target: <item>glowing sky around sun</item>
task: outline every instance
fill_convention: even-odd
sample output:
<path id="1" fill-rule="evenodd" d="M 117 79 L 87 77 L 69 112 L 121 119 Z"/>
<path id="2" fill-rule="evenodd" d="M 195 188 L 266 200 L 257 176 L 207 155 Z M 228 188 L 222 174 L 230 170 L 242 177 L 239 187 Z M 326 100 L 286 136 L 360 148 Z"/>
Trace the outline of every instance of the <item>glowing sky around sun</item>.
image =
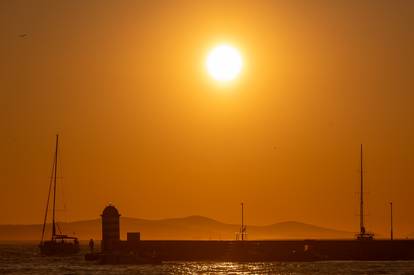
<path id="1" fill-rule="evenodd" d="M 389 201 L 394 201 L 398 235 L 413 232 L 414 188 L 414 86 L 412 69 L 414 65 L 414 1 L 365 0 L 331 1 L 286 0 L 166 1 L 83 1 L 16 0 L 0 2 L 0 184 L 0 209 L 0 223 L 41 223 L 50 175 L 55 134 L 60 133 L 63 177 L 58 193 L 64 191 L 68 220 L 97 218 L 109 200 L 119 207 L 123 216 L 157 218 L 203 215 L 225 222 L 238 223 L 240 201 L 246 202 L 246 219 L 248 224 L 269 224 L 285 220 L 294 220 L 350 231 L 358 231 L 358 185 L 359 145 L 364 143 L 367 195 L 367 229 L 387 235 Z"/>

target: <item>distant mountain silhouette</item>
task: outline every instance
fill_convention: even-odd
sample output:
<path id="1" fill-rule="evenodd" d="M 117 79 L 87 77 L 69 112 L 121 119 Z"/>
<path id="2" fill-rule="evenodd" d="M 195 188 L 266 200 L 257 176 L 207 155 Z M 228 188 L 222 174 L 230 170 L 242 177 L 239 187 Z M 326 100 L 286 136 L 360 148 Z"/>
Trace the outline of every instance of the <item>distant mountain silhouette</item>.
<path id="1" fill-rule="evenodd" d="M 151 220 L 135 218 L 121 217 L 121 238 L 126 239 L 126 232 L 141 232 L 141 238 L 149 240 L 158 239 L 183 239 L 190 240 L 199 239 L 203 240 L 214 239 L 235 239 L 235 234 L 239 229 L 239 225 L 229 224 L 223 223 L 206 217 L 198 216 L 188 216 L 190 217 L 167 219 Z M 298 222 L 290 221 L 261 226 L 247 225 L 248 239 L 301 239 L 318 238 L 322 239 L 331 238 L 354 238 L 354 233 L 325 228 Z M 97 239 L 101 239 L 101 222 L 99 218 L 94 220 L 79 221 L 67 223 L 60 223 L 59 227 L 63 229 L 63 233 L 70 234 L 74 234 L 84 241 L 91 238 Z M 0 240 L 39 240 L 41 235 L 42 225 L 38 224 L 34 225 L 0 225 Z M 50 226 L 47 226 L 46 238 L 50 237 Z"/>

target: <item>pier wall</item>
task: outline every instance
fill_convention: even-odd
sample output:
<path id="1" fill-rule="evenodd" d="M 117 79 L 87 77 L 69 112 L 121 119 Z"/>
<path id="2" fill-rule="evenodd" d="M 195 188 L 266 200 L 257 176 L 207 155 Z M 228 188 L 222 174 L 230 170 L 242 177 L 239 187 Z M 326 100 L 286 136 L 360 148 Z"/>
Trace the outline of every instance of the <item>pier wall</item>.
<path id="1" fill-rule="evenodd" d="M 414 259 L 414 240 L 396 240 L 392 241 L 384 240 L 359 241 L 355 240 L 309 240 L 243 241 L 156 241 L 148 240 L 135 242 L 121 241 L 114 243 L 112 252 L 121 254 L 134 253 L 148 257 L 155 256 L 159 257 L 164 261 L 289 261 L 324 260 L 410 260 Z"/>

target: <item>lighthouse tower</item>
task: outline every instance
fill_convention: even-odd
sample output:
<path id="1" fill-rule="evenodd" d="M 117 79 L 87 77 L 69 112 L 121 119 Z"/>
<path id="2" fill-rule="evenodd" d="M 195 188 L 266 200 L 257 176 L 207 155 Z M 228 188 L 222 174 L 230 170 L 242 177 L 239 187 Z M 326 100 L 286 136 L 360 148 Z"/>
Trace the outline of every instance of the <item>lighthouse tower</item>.
<path id="1" fill-rule="evenodd" d="M 120 215 L 117 209 L 112 205 L 108 205 L 103 211 L 102 216 L 101 214 L 102 220 L 102 251 L 107 251 L 113 248 L 113 244 L 120 241 Z"/>

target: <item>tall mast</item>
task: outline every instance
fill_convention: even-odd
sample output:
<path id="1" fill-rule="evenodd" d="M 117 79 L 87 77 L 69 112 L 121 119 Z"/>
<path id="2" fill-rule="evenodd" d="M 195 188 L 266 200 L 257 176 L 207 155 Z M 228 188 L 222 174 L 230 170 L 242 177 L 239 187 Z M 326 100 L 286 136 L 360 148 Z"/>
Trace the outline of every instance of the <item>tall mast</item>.
<path id="1" fill-rule="evenodd" d="M 364 220 L 364 188 L 363 165 L 363 146 L 361 143 L 360 154 L 360 231 L 361 235 L 364 235 L 365 233 Z"/>
<path id="2" fill-rule="evenodd" d="M 244 205 L 242 201 L 241 206 L 241 240 L 244 240 Z"/>
<path id="3" fill-rule="evenodd" d="M 390 239 L 392 240 L 394 239 L 393 232 L 393 204 L 394 203 L 390 202 Z"/>
<path id="4" fill-rule="evenodd" d="M 52 228 L 52 239 L 55 237 L 56 233 L 55 216 L 56 196 L 56 192 L 57 174 L 58 156 L 58 149 L 59 135 L 56 135 L 55 155 L 54 166 L 54 177 L 53 182 L 54 180 L 53 195 L 53 209 Z"/>

